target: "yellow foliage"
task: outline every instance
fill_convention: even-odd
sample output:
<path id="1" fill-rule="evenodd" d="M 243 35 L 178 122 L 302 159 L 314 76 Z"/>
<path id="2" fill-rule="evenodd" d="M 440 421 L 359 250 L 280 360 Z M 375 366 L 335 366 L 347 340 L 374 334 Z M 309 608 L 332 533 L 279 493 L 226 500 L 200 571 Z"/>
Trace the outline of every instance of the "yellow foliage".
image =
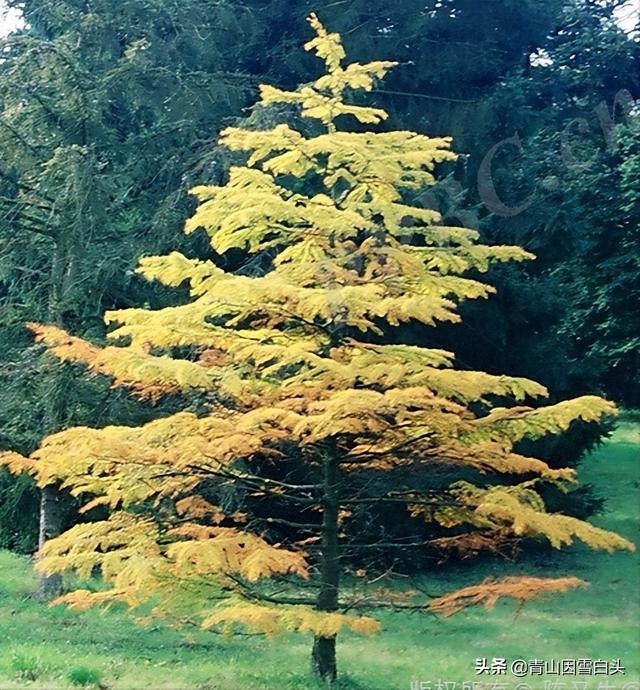
<path id="1" fill-rule="evenodd" d="M 42 487 L 56 482 L 83 501 L 85 512 L 102 505 L 111 510 L 109 519 L 78 525 L 45 545 L 38 564 L 46 572 L 76 571 L 83 577 L 98 571 L 112 589 L 107 592 L 76 591 L 61 599 L 75 608 L 120 601 L 134 608 L 153 599 L 153 615 L 231 631 L 238 625 L 270 635 L 288 629 L 331 638 L 342 630 L 373 634 L 380 626 L 371 618 L 346 615 L 341 605 L 329 612 L 280 600 L 267 583 L 274 577 L 289 592 L 315 572 L 313 559 L 298 547 L 319 542 L 318 533 L 289 536 L 290 543 L 276 543 L 278 517 L 242 514 L 265 496 L 299 514 L 308 527 L 336 488 L 319 470 L 332 468 L 339 483 L 338 531 L 368 481 L 351 482 L 352 473 L 410 469 L 384 499 L 407 502 L 412 516 L 455 529 L 456 548 L 472 551 L 524 537 L 542 537 L 558 548 L 578 539 L 599 550 L 633 549 L 629 541 L 569 516 L 548 514 L 535 487 L 544 481 L 561 487 L 576 480 L 571 469 L 556 469 L 513 448 L 519 440 L 565 431 L 574 420 L 595 421 L 614 412 L 614 406 L 594 395 L 534 409 L 534 401 L 548 394 L 543 386 L 527 379 L 456 369 L 452 352 L 399 344 L 376 344 L 397 324 L 457 322 L 460 301 L 487 298 L 494 290 L 477 277 L 496 262 L 530 260 L 534 256 L 519 247 L 483 245 L 475 230 L 442 225 L 439 212 L 412 202 L 426 186 L 434 184 L 437 164 L 456 159 L 450 139 L 403 131 L 346 131 L 346 123 L 377 124 L 387 117 L 383 110 L 345 100 L 352 91 L 369 92 L 395 62 L 348 63 L 339 36 L 326 31 L 314 15 L 309 17 L 316 36 L 305 46 L 323 61 L 326 71 L 316 80 L 293 91 L 261 86 L 261 104 L 295 104 L 302 116 L 317 120 L 322 131 L 310 136 L 281 121 L 268 129 L 227 128 L 219 142 L 247 162 L 231 168 L 226 183 L 193 188 L 199 204 L 183 231 L 203 229 L 216 255 L 235 250 L 258 255 L 260 270 L 234 273 L 177 252 L 142 258 L 137 271 L 147 280 L 188 288 L 190 301 L 172 307 L 119 309 L 105 313 L 109 344 L 102 348 L 53 326 L 31 325 L 37 337 L 58 359 L 79 363 L 146 398 L 178 394 L 188 409 L 136 427 L 71 428 L 49 436 L 30 457 L 0 453 L 0 462 L 14 472 L 28 471 Z M 447 615 L 476 602 L 491 606 L 500 595 L 524 601 L 543 591 L 563 591 L 578 582 L 570 578 L 545 582 L 533 578 L 484 583 L 432 602 L 431 610 Z M 484 475 L 481 486 L 460 482 L 436 495 L 411 487 L 412 472 L 442 474 L 459 468 L 468 476 Z M 521 476 L 518 486 L 497 485 L 506 474 Z"/>
<path id="2" fill-rule="evenodd" d="M 209 518 L 214 524 L 218 524 L 223 521 L 225 516 L 222 510 L 218 507 L 213 505 L 198 495 L 192 495 L 179 500 L 175 503 L 176 511 L 179 515 L 187 515 L 194 518 Z"/>
<path id="3" fill-rule="evenodd" d="M 246 603 L 239 603 L 234 606 L 226 606 L 208 616 L 202 623 L 203 628 L 221 627 L 228 632 L 233 632 L 234 626 L 239 625 L 251 632 L 258 632 L 270 635 L 279 633 L 296 631 L 322 637 L 332 637 L 345 628 L 357 633 L 371 635 L 379 631 L 381 626 L 375 619 L 330 612 L 317 611 L 306 607 L 277 607 Z"/>
<path id="4" fill-rule="evenodd" d="M 4 451 L 0 453 L 0 466 L 5 466 L 12 474 L 20 474 L 24 472 L 32 474 L 36 470 L 36 466 L 35 462 L 32 458 L 28 458 L 12 451 Z"/>
<path id="5" fill-rule="evenodd" d="M 471 606 L 482 605 L 488 610 L 492 609 L 500 598 L 505 597 L 512 598 L 519 602 L 520 606 L 533 599 L 553 593 L 563 592 L 580 587 L 588 586 L 586 582 L 574 577 L 555 578 L 517 577 L 506 577 L 501 579 L 487 579 L 479 585 L 469 586 L 433 600 L 427 608 L 430 612 L 447 617 L 459 612 Z"/>
<path id="6" fill-rule="evenodd" d="M 544 536 L 554 548 L 559 548 L 569 545 L 577 538 L 592 548 L 612 552 L 619 549 L 634 551 L 636 547 L 626 539 L 612 532 L 598 528 L 574 517 L 557 514 L 549 514 L 545 512 L 537 494 L 529 490 L 521 491 L 508 487 L 496 487 L 485 492 L 478 497 L 475 514 L 498 526 L 508 526 L 517 536 Z"/>
<path id="7" fill-rule="evenodd" d="M 335 33 L 328 33 L 317 17 L 316 13 L 311 13 L 308 18 L 309 23 L 314 30 L 316 36 L 305 44 L 305 50 L 310 51 L 315 51 L 318 57 L 324 60 L 329 73 L 335 72 L 339 68 L 341 61 L 347 56 L 343 48 L 340 36 Z"/>
<path id="8" fill-rule="evenodd" d="M 636 551 L 634 544 L 617 534 L 597 527 L 573 517 L 555 513 L 547 513 L 541 497 L 534 489 L 532 481 L 513 486 L 497 486 L 483 488 L 462 481 L 451 486 L 451 494 L 457 501 L 457 505 L 440 505 L 437 500 L 431 505 L 412 504 L 409 508 L 413 517 L 422 516 L 429 521 L 434 520 L 447 527 L 469 524 L 482 529 L 492 531 L 499 530 L 503 535 L 507 533 L 517 537 L 540 537 L 546 539 L 555 549 L 570 545 L 577 539 L 594 549 L 610 552 L 617 550 Z M 558 478 L 551 471 L 551 478 Z M 562 475 L 560 479 L 571 479 Z"/>
<path id="9" fill-rule="evenodd" d="M 244 577 L 247 581 L 252 582 L 278 574 L 294 574 L 306 579 L 309 575 L 304 553 L 291 551 L 270 545 L 261 538 L 253 534 L 241 532 L 234 528 L 209 528 L 207 538 L 177 542 L 170 545 L 167 550 L 167 557 L 175 563 L 175 572 L 183 577 L 186 573 L 195 573 L 199 575 L 220 574 L 238 574 Z"/>
<path id="10" fill-rule="evenodd" d="M 474 423 L 475 428 L 467 438 L 474 441 L 481 439 L 508 439 L 513 442 L 526 438 L 539 438 L 549 434 L 557 434 L 567 430 L 571 423 L 578 419 L 588 422 L 596 421 L 607 415 L 616 414 L 615 404 L 595 396 L 584 396 L 537 409 L 523 407 L 511 408 L 494 408 L 488 415 L 478 418 Z"/>
<path id="11" fill-rule="evenodd" d="M 215 379 L 213 372 L 186 360 L 179 360 L 166 356 L 156 356 L 149 354 L 142 349 L 110 347 L 100 348 L 91 345 L 79 338 L 69 335 L 63 330 L 54 326 L 43 326 L 36 324 L 29 324 L 30 328 L 36 335 L 36 341 L 46 344 L 50 351 L 62 361 L 78 362 L 87 364 L 90 371 L 109 375 L 113 377 L 115 386 L 120 385 L 130 387 L 141 396 L 156 399 L 159 395 L 195 389 L 211 389 Z"/>

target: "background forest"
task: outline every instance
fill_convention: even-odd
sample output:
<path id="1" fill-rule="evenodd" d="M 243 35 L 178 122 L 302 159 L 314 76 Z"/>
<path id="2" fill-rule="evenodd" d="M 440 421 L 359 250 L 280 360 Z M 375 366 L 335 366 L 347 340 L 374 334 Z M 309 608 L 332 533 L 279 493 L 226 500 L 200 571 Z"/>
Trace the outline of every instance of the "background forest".
<path id="1" fill-rule="evenodd" d="M 546 385 L 556 399 L 597 390 L 626 406 L 638 405 L 638 222 L 639 132 L 631 101 L 638 97 L 639 42 L 615 21 L 616 2 L 545 2 L 495 2 L 490 13 L 477 2 L 397 3 L 338 3 L 333 23 L 356 61 L 388 56 L 402 63 L 375 92 L 376 100 L 390 112 L 389 127 L 452 136 L 459 159 L 427 194 L 426 204 L 440 210 L 447 222 L 478 228 L 487 242 L 520 244 L 537 255 L 535 262 L 495 269 L 489 281 L 499 289 L 491 301 L 464 305 L 462 325 L 411 333 L 413 340 L 452 349 L 466 368 L 530 377 Z M 216 147 L 217 132 L 253 102 L 258 83 L 269 82 L 289 87 L 313 75 L 314 62 L 301 51 L 310 3 L 200 3 L 106 2 L 17 3 L 30 27 L 5 38 L 8 54 L 1 64 L 1 309 L 2 367 L 0 446 L 30 452 L 48 431 L 92 419 L 99 408 L 101 423 L 151 415 L 105 385 L 80 383 L 40 356 L 23 324 L 36 320 L 59 324 L 82 336 L 101 338 L 103 310 L 146 303 L 160 305 L 164 297 L 131 273 L 140 255 L 162 252 L 185 242 L 180 229 L 193 204 L 185 190 L 196 184 L 220 181 L 228 155 Z M 0 517 L 0 544 L 29 553 L 36 543 L 37 495 L 29 485 L 4 478 Z M 581 429 L 573 448 L 577 453 L 600 433 Z"/>
<path id="2" fill-rule="evenodd" d="M 222 185 L 242 155 L 219 144 L 218 133 L 228 126 L 260 131 L 284 121 L 296 126 L 302 118 L 289 102 L 255 107 L 259 83 L 290 90 L 318 78 L 318 60 L 300 48 L 311 36 L 304 18 L 315 10 L 331 31 L 339 32 L 350 61 L 394 60 L 399 63 L 366 99 L 390 114 L 378 129 L 419 132 L 431 137 L 451 137 L 457 157 L 439 163 L 436 184 L 412 191 L 411 204 L 439 211 L 442 225 L 476 229 L 483 245 L 519 245 L 536 256 L 536 260 L 492 265 L 482 280 L 497 287 L 495 296 L 460 304 L 461 322 L 431 328 L 414 318 L 385 335 L 385 346 L 400 343 L 455 352 L 458 369 L 534 379 L 550 390 L 549 403 L 585 395 L 601 395 L 629 412 L 640 406 L 640 138 L 640 28 L 636 6 L 624 0 L 430 0 L 309 2 L 305 0 L 180 0 L 6 0 L 22 23 L 4 38 L 0 74 L 0 447 L 29 456 L 47 435 L 74 426 L 141 425 L 185 409 L 198 414 L 206 401 L 197 392 L 141 401 L 103 376 L 83 377 L 81 367 L 53 359 L 24 324 L 48 323 L 102 346 L 107 341 L 103 312 L 138 307 L 156 310 L 176 303 L 176 293 L 135 273 L 140 257 L 178 251 L 210 260 L 226 271 L 259 276 L 270 254 L 239 247 L 217 252 L 203 232 L 184 235 L 182 227 L 198 206 L 187 190 L 197 185 Z M 55 504 L 54 532 L 87 522 L 101 512 L 82 514 L 78 497 L 38 490 L 32 478 L 0 469 L 0 549 L 31 555 L 43 539 L 41 514 Z M 564 492 L 551 485 L 542 492 L 548 508 L 578 519 L 607 515 L 603 524 L 634 540 L 610 510 L 622 481 L 637 484 L 637 470 L 608 476 L 595 455 L 601 476 L 584 462 L 582 485 Z M 552 468 L 577 467 L 614 429 L 610 417 L 574 420 L 563 435 L 519 442 L 517 451 L 543 459 Z M 443 529 L 424 525 L 420 553 L 402 546 L 373 550 L 366 565 L 373 573 L 397 569 L 410 579 L 441 562 Z M 405 513 L 391 506 L 373 520 L 370 513 L 357 514 L 343 536 L 348 543 L 393 541 L 405 528 Z M 19 656 L 5 673 L 33 681 L 46 675 L 47 659 Z M 524 543 L 521 558 L 537 567 L 548 557 L 539 545 Z M 4 553 L 7 572 L 27 572 L 23 561 Z M 623 426 L 622 443 L 636 442 L 637 426 Z M 473 580 L 453 555 L 459 585 Z M 409 633 L 395 637 L 399 650 L 411 645 Z M 477 567 L 493 574 L 494 562 L 488 557 Z M 275 677 L 282 660 L 265 657 Z M 153 630 L 158 645 L 178 644 Z M 188 302 L 187 290 L 177 291 L 180 305 Z M 85 685 L 101 682 L 89 672 Z"/>

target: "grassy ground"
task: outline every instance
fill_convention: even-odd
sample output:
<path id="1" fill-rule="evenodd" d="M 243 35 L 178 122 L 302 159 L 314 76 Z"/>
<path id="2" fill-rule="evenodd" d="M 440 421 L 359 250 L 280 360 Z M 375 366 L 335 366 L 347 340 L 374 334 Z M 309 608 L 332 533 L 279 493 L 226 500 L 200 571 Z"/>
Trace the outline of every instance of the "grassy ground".
<path id="1" fill-rule="evenodd" d="M 499 566 L 500 574 L 523 572 L 553 576 L 573 574 L 592 582 L 590 588 L 526 606 L 519 614 L 511 603 L 499 604 L 493 612 L 473 611 L 444 622 L 416 614 L 394 614 L 384 618 L 384 631 L 374 638 L 343 637 L 338 648 L 343 688 L 351 690 L 410 690 L 413 681 L 419 690 L 462 690 L 462 682 L 483 680 L 473 672 L 476 657 L 516 659 L 621 658 L 627 674 L 608 678 L 580 676 L 559 678 L 565 684 L 545 685 L 542 677 L 517 680 L 512 675 L 485 678 L 484 690 L 640 690 L 640 562 L 638 553 L 603 554 L 576 547 L 534 563 Z M 75 614 L 61 608 L 48 608 L 32 600 L 34 581 L 28 560 L 0 551 L 0 690 L 20 688 L 45 689 L 97 685 L 114 690 L 310 690 L 315 687 L 307 674 L 310 639 L 294 635 L 269 641 L 251 637 L 228 640 L 206 633 L 185 634 L 160 628 L 141 629 L 116 612 Z M 583 463 L 582 480 L 596 484 L 608 499 L 605 512 L 592 520 L 603 527 L 614 529 L 639 544 L 640 424 L 624 424 L 610 441 Z M 478 581 L 491 572 L 491 565 L 461 567 L 425 578 L 426 589 L 442 591 Z M 449 684 L 438 687 L 438 679 Z"/>

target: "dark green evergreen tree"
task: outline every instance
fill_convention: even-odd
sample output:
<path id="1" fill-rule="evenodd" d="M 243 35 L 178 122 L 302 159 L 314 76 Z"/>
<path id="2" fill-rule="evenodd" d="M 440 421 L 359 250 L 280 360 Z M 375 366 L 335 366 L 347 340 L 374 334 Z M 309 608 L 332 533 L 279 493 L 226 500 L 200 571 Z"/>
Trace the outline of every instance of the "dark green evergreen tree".
<path id="1" fill-rule="evenodd" d="M 224 118 L 239 109 L 251 92 L 252 80 L 243 71 L 242 45 L 250 54 L 254 17 L 233 4 L 209 1 L 169 4 L 155 0 L 102 1 L 96 2 L 30 0 L 6 4 L 21 8 L 27 27 L 3 40 L 3 61 L 0 67 L 0 288 L 1 308 L 0 328 L 2 387 L 0 391 L 0 443 L 29 449 L 45 433 L 86 418 L 98 392 L 92 388 L 78 391 L 64 370 L 33 355 L 24 322 L 37 318 L 99 337 L 102 331 L 99 315 L 105 308 L 125 305 L 137 299 L 155 300 L 154 294 L 141 292 L 128 270 L 142 252 L 170 246 L 177 235 L 188 203 L 184 191 L 192 174 L 209 164 L 203 151 Z M 42 492 L 40 541 L 59 531 L 63 517 L 55 490 Z M 0 534 L 12 529 L 16 511 L 5 511 Z M 2 490 L 5 495 L 19 488 L 4 477 Z M 106 402 L 105 415 L 117 414 L 118 406 Z M 28 492 L 21 494 L 21 509 L 34 498 Z"/>

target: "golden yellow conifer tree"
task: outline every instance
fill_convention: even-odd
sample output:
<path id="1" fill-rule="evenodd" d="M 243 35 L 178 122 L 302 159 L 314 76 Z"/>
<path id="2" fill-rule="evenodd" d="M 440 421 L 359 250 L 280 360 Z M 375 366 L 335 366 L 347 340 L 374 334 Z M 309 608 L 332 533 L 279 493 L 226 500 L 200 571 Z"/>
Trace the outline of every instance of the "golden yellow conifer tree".
<path id="1" fill-rule="evenodd" d="M 455 306 L 462 300 L 489 296 L 492 288 L 463 274 L 486 270 L 492 262 L 531 258 L 519 247 L 481 245 L 474 230 L 442 226 L 437 212 L 409 204 L 406 194 L 432 184 L 435 164 L 454 159 L 449 140 L 401 131 L 361 131 L 386 119 L 385 111 L 348 102 L 350 93 L 369 90 L 395 63 L 347 64 L 340 38 L 309 17 L 316 36 L 305 46 L 324 61 L 325 73 L 316 81 L 290 92 L 263 85 L 261 104 L 293 104 L 316 126 L 310 135 L 282 123 L 268 130 L 226 129 L 220 141 L 232 151 L 246 153 L 246 164 L 231 168 L 226 185 L 194 188 L 200 205 L 184 230 L 204 229 L 218 255 L 234 248 L 265 257 L 269 264 L 261 276 L 225 272 L 211 261 L 194 260 L 176 252 L 142 259 L 139 274 L 168 286 L 189 285 L 191 301 L 164 309 L 125 309 L 105 314 L 113 344 L 100 348 L 51 326 L 31 325 L 38 337 L 60 360 L 80 362 L 146 398 L 200 390 L 208 402 L 200 413 L 184 411 L 139 427 L 73 428 L 50 436 L 29 459 L 6 452 L 2 461 L 16 471 L 30 471 L 42 487 L 58 482 L 86 501 L 85 510 L 108 505 L 109 519 L 80 524 L 45 545 L 38 566 L 47 573 L 99 571 L 111 588 L 101 592 L 73 591 L 62 598 L 75 608 L 120 600 L 133 607 L 155 600 L 154 615 L 232 631 L 239 626 L 269 634 L 288 629 L 313 634 L 313 670 L 329 684 L 336 678 L 335 638 L 341 629 L 373 634 L 379 624 L 365 612 L 380 607 L 419 608 L 446 616 L 474 603 L 491 606 L 500 595 L 526 600 L 540 593 L 565 590 L 581 583 L 576 579 L 503 578 L 454 592 L 429 602 L 395 596 L 386 589 L 355 597 L 342 585 L 341 525 L 357 505 L 403 503 L 413 517 L 454 529 L 450 542 L 462 550 L 510 536 L 538 537 L 558 548 L 578 539 L 599 550 L 633 549 L 625 539 L 568 516 L 548 513 L 536 489 L 544 482 L 565 485 L 575 480 L 572 469 L 556 470 L 513 449 L 521 439 L 563 432 L 574 419 L 595 420 L 613 411 L 611 403 L 589 396 L 544 407 L 524 406 L 546 390 L 530 380 L 455 369 L 452 355 L 445 351 L 385 342 L 383 335 L 398 324 L 459 321 Z M 470 469 L 482 482 L 458 481 L 444 490 L 422 490 L 406 479 L 444 468 Z M 357 478 L 368 471 L 389 476 L 382 494 Z M 281 522 L 296 536 L 271 544 L 269 527 Z M 511 400 L 511 407 L 492 407 L 492 399 Z M 246 509 L 258 505 L 270 507 L 270 515 Z M 355 118 L 358 131 L 345 129 Z"/>

